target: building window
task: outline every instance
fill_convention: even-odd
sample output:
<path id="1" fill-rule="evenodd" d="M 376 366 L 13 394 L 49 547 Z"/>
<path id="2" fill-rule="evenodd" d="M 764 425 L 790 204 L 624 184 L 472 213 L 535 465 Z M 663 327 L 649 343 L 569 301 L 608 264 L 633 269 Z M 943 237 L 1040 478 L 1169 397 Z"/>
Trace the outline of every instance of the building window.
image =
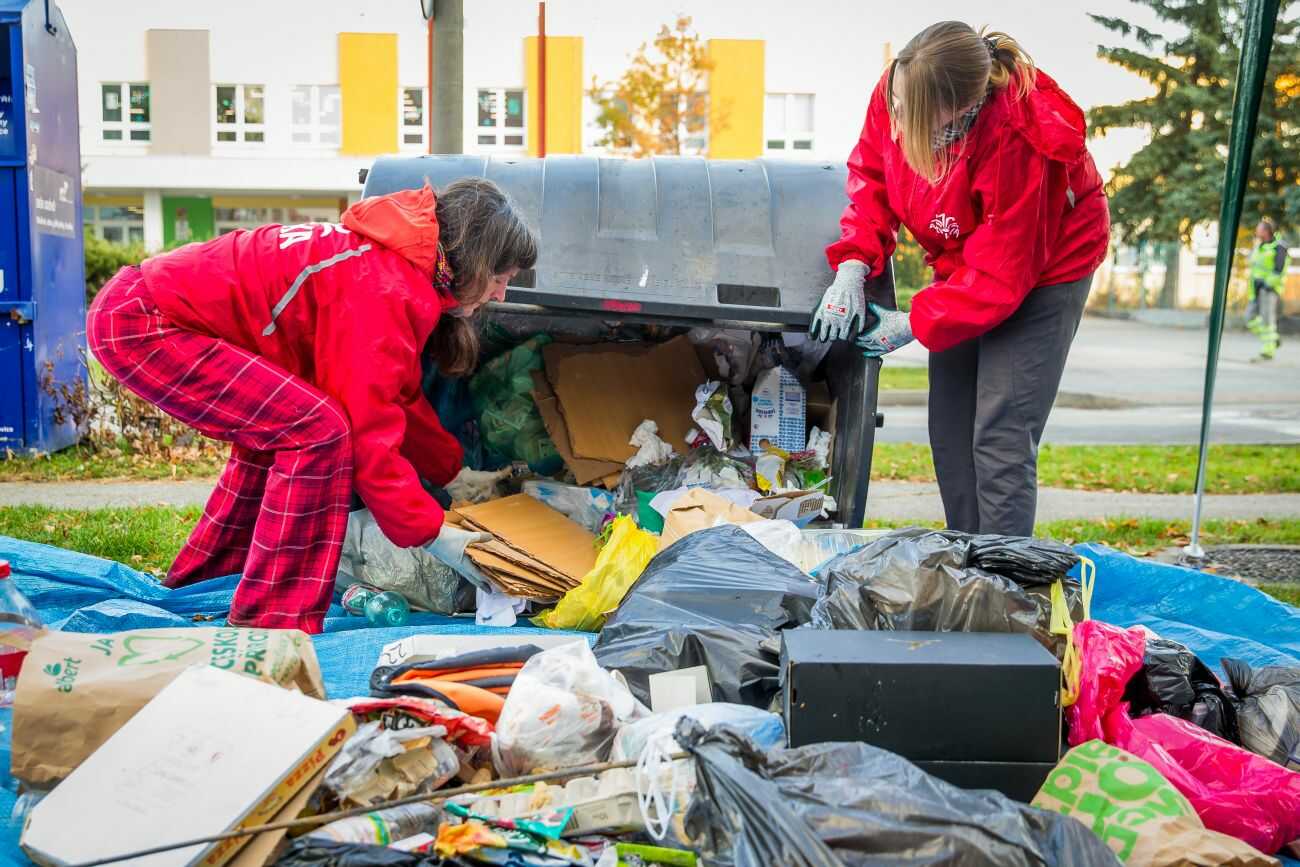
<path id="1" fill-rule="evenodd" d="M 221 143 L 260 143 L 265 141 L 265 88 L 261 85 L 215 85 L 214 92 L 216 142 Z"/>
<path id="2" fill-rule="evenodd" d="M 309 223 L 336 222 L 339 218 L 339 208 L 314 206 L 288 206 L 284 207 L 213 207 L 215 230 L 219 236 L 237 229 L 250 229 L 269 224 L 291 225 Z"/>
<path id="3" fill-rule="evenodd" d="M 338 85 L 301 85 L 291 88 L 291 141 L 296 144 L 336 147 L 340 144 L 341 103 Z"/>
<path id="4" fill-rule="evenodd" d="M 771 152 L 812 151 L 814 144 L 814 95 L 794 93 L 768 93 L 766 97 L 764 122 L 766 149 Z"/>
<path id="5" fill-rule="evenodd" d="M 402 149 L 424 150 L 427 127 L 427 116 L 426 89 L 422 87 L 407 87 L 400 90 L 400 121 L 399 138 Z"/>
<path id="6" fill-rule="evenodd" d="M 478 90 L 477 109 L 477 145 L 487 147 L 521 148 L 525 146 L 524 111 L 524 93 L 523 89 L 491 88 Z"/>
<path id="7" fill-rule="evenodd" d="M 101 84 L 102 140 L 118 142 L 125 141 L 150 142 L 150 86 L 146 83 L 124 83 L 115 82 Z"/>
<path id="8" fill-rule="evenodd" d="M 95 235 L 109 242 L 121 244 L 129 244 L 144 243 L 144 211 L 142 206 L 97 206 L 85 205 L 83 209 L 83 221 L 86 229 Z"/>

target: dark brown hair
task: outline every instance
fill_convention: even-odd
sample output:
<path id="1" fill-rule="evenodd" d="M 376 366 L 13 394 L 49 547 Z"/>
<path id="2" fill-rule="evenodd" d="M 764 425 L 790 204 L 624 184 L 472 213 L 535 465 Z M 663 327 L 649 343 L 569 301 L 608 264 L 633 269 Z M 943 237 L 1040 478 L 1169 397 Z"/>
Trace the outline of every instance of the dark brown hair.
<path id="1" fill-rule="evenodd" d="M 909 165 L 926 180 L 935 183 L 946 175 L 956 157 L 952 149 L 934 150 L 932 140 L 942 110 L 957 112 L 977 101 L 987 90 L 1014 86 L 1016 94 L 1022 97 L 1033 87 L 1036 71 L 1032 60 L 1016 41 L 1005 33 L 974 29 L 963 22 L 947 21 L 931 25 L 911 39 L 890 66 L 886 95 L 894 138 L 901 137 L 900 146 Z M 898 71 L 904 72 L 898 94 L 902 105 L 895 105 L 895 78 Z"/>
<path id="2" fill-rule="evenodd" d="M 492 278 L 513 268 L 528 269 L 534 266 L 538 253 L 537 241 L 510 198 L 491 180 L 475 177 L 456 181 L 437 194 L 436 216 L 439 226 L 441 247 L 453 272 L 452 295 L 462 304 L 474 303 L 482 296 Z M 463 318 L 445 314 L 441 318 L 425 349 L 447 376 L 461 376 L 473 370 L 479 355 L 478 316 Z"/>

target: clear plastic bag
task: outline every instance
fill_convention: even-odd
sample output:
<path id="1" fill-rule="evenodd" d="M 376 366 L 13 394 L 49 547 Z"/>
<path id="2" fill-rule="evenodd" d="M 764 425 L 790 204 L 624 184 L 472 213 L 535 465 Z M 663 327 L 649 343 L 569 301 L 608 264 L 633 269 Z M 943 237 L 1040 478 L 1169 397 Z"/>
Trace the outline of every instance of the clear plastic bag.
<path id="1" fill-rule="evenodd" d="M 614 675 L 600 667 L 585 641 L 567 643 L 532 656 L 518 674 L 499 717 L 493 744 L 494 765 L 502 776 L 513 776 L 577 766 L 607 760 L 618 729 L 626 723 L 647 716 L 649 712 Z"/>
<path id="2" fill-rule="evenodd" d="M 523 492 L 558 511 L 595 534 L 600 534 L 607 517 L 615 512 L 615 498 L 613 493 L 602 489 L 572 485 L 546 480 L 527 480 L 522 485 Z"/>
<path id="3" fill-rule="evenodd" d="M 417 791 L 434 791 L 455 776 L 460 768 L 460 761 L 455 751 L 443 739 L 448 730 L 440 726 L 394 730 L 384 728 L 380 721 L 364 723 L 344 745 L 327 770 L 322 785 L 344 803 L 365 806 L 384 800 L 405 797 Z M 428 738 L 428 744 L 407 749 L 410 743 Z"/>
<path id="4" fill-rule="evenodd" d="M 715 702 L 686 707 L 654 714 L 623 727 L 618 734 L 612 753 L 613 760 L 637 759 L 650 741 L 665 735 L 673 735 L 679 720 L 687 718 L 697 721 L 706 728 L 722 725 L 730 726 L 742 732 L 759 748 L 764 750 L 782 748 L 786 745 L 786 734 L 781 715 L 745 705 Z"/>
<path id="5" fill-rule="evenodd" d="M 401 548 L 386 538 L 368 509 L 350 513 L 335 584 L 340 589 L 359 583 L 399 593 L 412 607 L 443 614 L 452 614 L 472 608 L 473 591 L 454 569 L 438 560 L 422 548 Z"/>

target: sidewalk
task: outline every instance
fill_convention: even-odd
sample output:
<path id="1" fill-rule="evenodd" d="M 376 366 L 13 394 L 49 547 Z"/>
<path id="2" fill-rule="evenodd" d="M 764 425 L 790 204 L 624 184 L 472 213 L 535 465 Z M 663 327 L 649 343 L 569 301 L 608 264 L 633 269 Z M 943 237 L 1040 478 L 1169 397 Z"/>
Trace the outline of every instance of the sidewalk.
<path id="1" fill-rule="evenodd" d="M 0 507 L 32 504 L 67 509 L 154 506 L 203 506 L 213 486 L 207 481 L 159 482 L 0 482 Z M 1164 520 L 1191 519 L 1193 500 L 1191 495 L 1134 494 L 1045 488 L 1040 490 L 1038 520 L 1095 519 L 1106 517 L 1147 517 Z M 868 500 L 868 518 L 903 521 L 942 521 L 943 511 L 936 484 L 878 481 L 871 483 Z M 1262 494 L 1254 495 L 1207 495 L 1205 517 L 1224 519 L 1249 519 L 1261 517 L 1300 517 L 1300 494 Z"/>

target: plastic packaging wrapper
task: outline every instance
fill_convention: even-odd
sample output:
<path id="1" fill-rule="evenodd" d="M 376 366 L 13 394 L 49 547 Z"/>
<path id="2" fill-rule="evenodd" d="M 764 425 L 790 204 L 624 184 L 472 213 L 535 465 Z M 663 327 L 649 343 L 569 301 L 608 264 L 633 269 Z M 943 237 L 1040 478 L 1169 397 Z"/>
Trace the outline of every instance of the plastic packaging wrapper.
<path id="1" fill-rule="evenodd" d="M 1270 666 L 1254 669 L 1243 661 L 1223 658 L 1222 665 L 1227 673 L 1232 690 L 1239 700 L 1237 712 L 1242 746 L 1294 771 L 1300 771 L 1300 667 Z"/>
<path id="2" fill-rule="evenodd" d="M 434 557 L 423 548 L 400 548 L 385 536 L 368 509 L 350 513 L 335 584 L 341 589 L 359 583 L 401 594 L 412 607 L 443 614 L 452 614 L 473 609 L 474 588 L 452 568 Z"/>
<path id="3" fill-rule="evenodd" d="M 706 863 L 751 867 L 840 867 L 844 865 L 1008 865 L 1074 867 L 1098 867 L 1119 863 L 1104 843 L 1075 819 L 1023 806 L 993 791 L 966 792 L 930 776 L 896 754 L 862 743 L 827 743 L 786 750 L 763 751 L 738 732 L 723 725 L 709 730 L 687 718 L 680 723 L 676 737 L 695 757 L 697 789 L 686 814 L 685 828 Z"/>
<path id="4" fill-rule="evenodd" d="M 709 381 L 697 387 L 695 394 L 696 405 L 692 412 L 692 418 L 698 426 L 697 432 L 702 433 L 715 448 L 726 452 L 733 444 L 732 427 L 733 407 L 726 389 L 721 382 Z M 689 435 L 687 440 L 694 441 L 694 437 Z"/>
<path id="5" fill-rule="evenodd" d="M 759 542 L 768 550 L 805 572 L 817 564 L 808 562 L 816 557 L 808 552 L 810 546 L 805 543 L 801 530 L 792 522 L 781 519 L 766 519 L 739 525 L 749 535 Z"/>
<path id="6" fill-rule="evenodd" d="M 650 713 L 614 675 L 600 667 L 586 642 L 571 642 L 533 655 L 519 672 L 498 719 L 494 744 L 494 763 L 502 776 L 514 776 L 606 761 L 620 726 Z"/>
<path id="7" fill-rule="evenodd" d="M 1079 563 L 1079 556 L 1069 547 L 1054 540 L 986 534 L 968 536 L 950 532 L 950 538 L 965 539 L 968 545 L 966 563 L 1006 577 L 1022 585 L 1050 584 L 1061 577 Z"/>
<path id="8" fill-rule="evenodd" d="M 526 462 L 535 472 L 545 475 L 557 472 L 562 468 L 562 460 L 547 432 L 532 396 L 533 386 L 532 371 L 543 369 L 542 347 L 552 340 L 548 335 L 539 334 L 488 362 L 471 379 L 469 389 L 489 463 L 498 465 L 518 460 Z"/>
<path id="9" fill-rule="evenodd" d="M 621 729 L 616 739 L 612 754 L 614 760 L 638 759 L 649 742 L 664 735 L 675 733 L 679 719 L 687 718 L 696 721 L 706 728 L 724 724 L 741 732 L 760 750 L 780 749 L 786 746 L 786 735 L 783 721 L 779 714 L 745 705 L 714 702 L 686 707 L 655 714 L 630 724 Z"/>
<path id="10" fill-rule="evenodd" d="M 1240 840 L 1205 828 L 1190 803 L 1149 764 L 1098 739 L 1076 746 L 1058 763 L 1032 801 L 1032 806 L 1071 816 L 1088 826 L 1123 862 L 1134 867 L 1275 867 L 1279 863 Z"/>
<path id="11" fill-rule="evenodd" d="M 698 665 L 707 666 L 715 700 L 766 707 L 778 689 L 779 629 L 805 624 L 818 594 L 819 584 L 790 563 L 773 554 L 738 527 L 729 525 L 694 532 L 658 555 L 648 566 L 614 614 L 607 621 L 593 650 L 603 666 L 623 673 L 632 691 L 643 701 L 649 703 L 648 675 Z"/>
<path id="12" fill-rule="evenodd" d="M 597 557 L 595 566 L 582 580 L 579 586 L 567 592 L 553 608 L 534 618 L 534 624 L 556 629 L 573 629 L 591 632 L 599 631 L 608 613 L 616 609 L 627 592 L 644 570 L 658 550 L 658 539 L 652 534 L 638 528 L 630 517 L 620 515 L 613 523 L 611 535 Z"/>
<path id="13" fill-rule="evenodd" d="M 342 802 L 351 806 L 365 806 L 440 788 L 460 770 L 460 762 L 454 750 L 442 739 L 447 730 L 439 726 L 390 730 L 377 721 L 363 724 L 345 744 L 326 772 L 323 785 Z"/>
<path id="14" fill-rule="evenodd" d="M 819 568 L 819 573 L 827 579 L 827 592 L 812 611 L 812 623 L 816 628 L 1029 633 L 1060 658 L 1065 653 L 1065 638 L 1051 633 L 1051 584 L 1041 580 L 1047 575 L 1063 584 L 1065 601 L 1074 620 L 1084 620 L 1083 592 L 1077 580 L 1049 570 L 1064 562 L 1049 546 L 1043 560 L 1034 562 L 1035 547 L 1011 544 L 1025 540 L 910 528 L 890 533 Z M 1015 579 L 968 563 L 977 552 L 987 556 L 974 559 L 1011 566 Z"/>
<path id="15" fill-rule="evenodd" d="M 1141 716 L 1150 713 L 1166 713 L 1189 721 L 1234 743 L 1241 744 L 1235 708 L 1216 677 L 1187 647 L 1174 641 L 1147 636 L 1145 643 L 1144 662 L 1141 670 L 1129 683 L 1123 698 L 1130 703 L 1130 715 Z"/>
<path id="16" fill-rule="evenodd" d="M 615 498 L 612 492 L 601 489 L 571 485 L 547 480 L 527 480 L 522 485 L 523 492 L 561 513 L 595 534 L 601 534 L 606 518 L 615 512 Z"/>
<path id="17" fill-rule="evenodd" d="M 1125 685 L 1141 668 L 1146 636 L 1137 628 L 1127 630 L 1095 621 L 1087 621 L 1075 627 L 1075 641 L 1081 653 L 1082 671 L 1078 701 L 1066 711 L 1072 746 L 1098 737 L 1150 764 L 1188 799 L 1207 828 L 1233 836 L 1270 855 L 1300 836 L 1300 775 L 1178 718 L 1163 713 L 1132 720 L 1122 699 Z"/>

